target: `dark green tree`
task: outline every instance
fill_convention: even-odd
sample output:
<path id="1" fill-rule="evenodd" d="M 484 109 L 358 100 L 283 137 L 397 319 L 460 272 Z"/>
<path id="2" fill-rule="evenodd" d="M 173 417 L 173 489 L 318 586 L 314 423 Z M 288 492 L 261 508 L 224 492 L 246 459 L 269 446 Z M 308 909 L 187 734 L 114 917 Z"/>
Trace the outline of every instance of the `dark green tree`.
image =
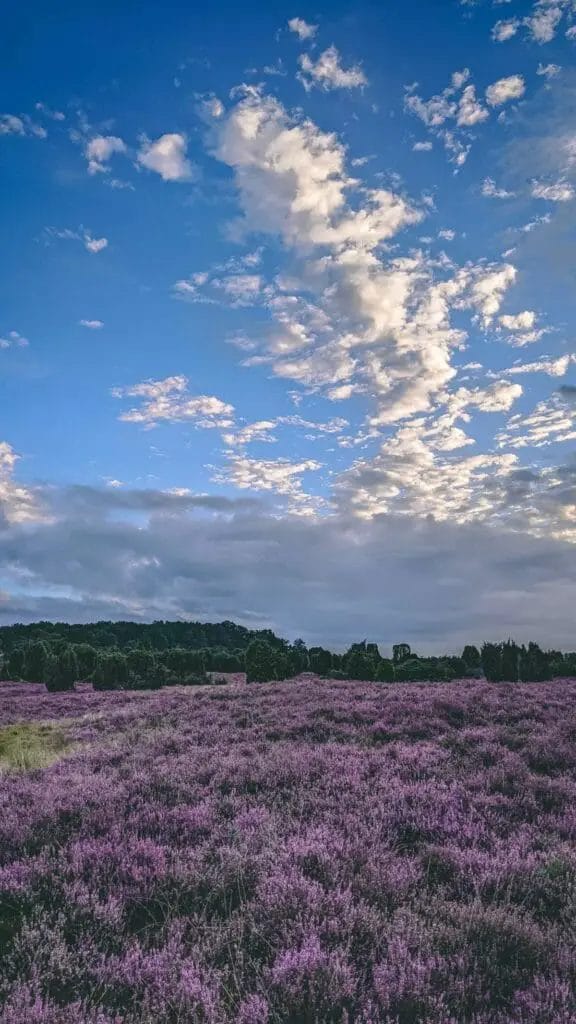
<path id="1" fill-rule="evenodd" d="M 402 643 L 393 645 L 393 661 L 395 665 L 400 664 L 404 661 L 410 658 L 412 653 L 410 645 L 406 643 Z"/>
<path id="2" fill-rule="evenodd" d="M 278 680 L 284 680 L 292 677 L 293 675 L 290 662 L 289 653 L 280 650 L 278 651 L 273 651 L 274 678 Z"/>
<path id="3" fill-rule="evenodd" d="M 156 657 L 154 652 L 145 648 L 136 648 L 128 652 L 126 659 L 129 676 L 130 687 L 136 689 L 155 689 L 160 688 L 162 681 L 162 675 L 159 671 Z"/>
<path id="4" fill-rule="evenodd" d="M 366 681 L 375 679 L 375 666 L 373 660 L 369 657 L 365 651 L 357 649 L 346 658 L 346 671 L 350 679 Z M 358 647 L 361 645 L 353 645 Z"/>
<path id="5" fill-rule="evenodd" d="M 75 682 L 78 678 L 78 664 L 74 646 L 67 644 L 60 648 L 59 653 L 51 655 L 45 681 L 47 688 L 50 692 L 58 692 L 73 691 Z"/>
<path id="6" fill-rule="evenodd" d="M 93 685 L 95 690 L 113 690 L 124 689 L 128 686 L 129 676 L 126 656 L 118 651 L 104 650 L 99 652 L 92 678 Z"/>
<path id="7" fill-rule="evenodd" d="M 330 651 L 321 647 L 312 647 L 308 650 L 310 670 L 320 676 L 327 676 L 334 666 L 334 657 Z"/>
<path id="8" fill-rule="evenodd" d="M 501 675 L 503 681 L 512 682 L 517 682 L 519 677 L 520 649 L 514 641 L 509 639 L 502 645 L 501 652 Z"/>
<path id="9" fill-rule="evenodd" d="M 481 665 L 485 676 L 488 681 L 495 682 L 502 681 L 503 677 L 502 672 L 502 647 L 500 644 L 488 643 L 483 643 L 481 651 Z"/>
<path id="10" fill-rule="evenodd" d="M 540 649 L 539 645 L 530 641 L 527 648 L 523 646 L 520 653 L 520 669 L 519 673 L 520 677 L 523 681 L 533 681 L 535 682 L 544 681 L 550 678 L 550 661 L 547 655 Z"/>
<path id="11" fill-rule="evenodd" d="M 78 667 L 78 681 L 86 681 L 91 675 L 96 665 L 97 655 L 97 650 L 90 644 L 86 643 L 74 644 Z"/>
<path id="12" fill-rule="evenodd" d="M 307 649 L 303 640 L 297 639 L 292 646 L 288 648 L 289 670 L 291 676 L 296 676 L 303 672 L 307 671 L 310 667 L 310 661 Z"/>
<path id="13" fill-rule="evenodd" d="M 390 659 L 386 659 L 382 658 L 378 663 L 376 670 L 376 680 L 383 682 L 392 682 L 395 678 L 395 670 L 393 661 Z"/>
<path id="14" fill-rule="evenodd" d="M 17 681 L 23 678 L 26 646 L 15 646 L 10 652 L 7 659 L 7 669 L 10 680 Z"/>
<path id="15" fill-rule="evenodd" d="M 45 641 L 37 640 L 27 646 L 25 653 L 22 675 L 26 681 L 34 683 L 45 683 L 46 681 L 50 655 L 50 650 Z"/>
<path id="16" fill-rule="evenodd" d="M 269 681 L 275 678 L 275 664 L 274 651 L 266 641 L 253 640 L 246 651 L 245 662 L 245 668 L 248 683 Z"/>
<path id="17" fill-rule="evenodd" d="M 461 657 L 467 671 L 477 671 L 481 666 L 481 659 L 480 652 L 476 646 L 472 645 L 466 645 L 463 650 Z"/>

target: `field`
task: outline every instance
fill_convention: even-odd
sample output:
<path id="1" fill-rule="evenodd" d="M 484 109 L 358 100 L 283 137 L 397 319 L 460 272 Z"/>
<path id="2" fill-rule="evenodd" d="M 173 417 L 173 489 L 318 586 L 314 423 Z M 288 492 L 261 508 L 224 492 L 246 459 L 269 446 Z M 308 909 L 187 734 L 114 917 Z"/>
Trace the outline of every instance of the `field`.
<path id="1" fill-rule="evenodd" d="M 0 864 L 1 1024 L 487 1024 L 574 1024 L 576 1014 L 576 680 L 510 686 L 473 682 L 390 685 L 312 680 L 304 682 L 166 690 L 147 694 L 91 693 L 48 695 L 31 686 L 0 686 Z M 45 763 L 32 753 L 49 736 L 54 741 Z"/>

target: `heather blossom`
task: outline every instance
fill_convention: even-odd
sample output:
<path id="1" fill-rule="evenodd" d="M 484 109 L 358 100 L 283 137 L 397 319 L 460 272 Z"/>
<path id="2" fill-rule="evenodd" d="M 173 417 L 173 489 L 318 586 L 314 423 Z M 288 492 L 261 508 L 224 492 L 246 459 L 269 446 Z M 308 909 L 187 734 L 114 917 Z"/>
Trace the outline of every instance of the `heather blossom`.
<path id="1" fill-rule="evenodd" d="M 46 694 L 40 686 L 0 687 L 1 722 L 55 723 L 69 741 L 56 761 L 38 770 L 4 770 L 0 790 L 0 1024 L 373 1024 L 571 1024 L 576 1018 L 576 852 L 576 681 L 507 685 L 472 681 L 389 685 L 310 679 L 256 687 L 170 688 L 156 692 Z"/>

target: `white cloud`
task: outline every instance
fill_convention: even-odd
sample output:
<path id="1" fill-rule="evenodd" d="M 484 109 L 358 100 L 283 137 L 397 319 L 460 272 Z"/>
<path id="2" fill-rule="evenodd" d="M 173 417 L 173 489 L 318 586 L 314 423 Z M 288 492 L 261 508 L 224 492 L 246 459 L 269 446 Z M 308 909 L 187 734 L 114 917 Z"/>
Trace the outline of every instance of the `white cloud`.
<path id="1" fill-rule="evenodd" d="M 318 25 L 307 23 L 303 18 L 295 17 L 288 20 L 288 26 L 289 30 L 297 35 L 301 41 L 305 41 L 314 37 L 318 29 Z"/>
<path id="2" fill-rule="evenodd" d="M 572 200 L 576 197 L 576 192 L 572 184 L 565 180 L 561 180 L 554 183 L 547 184 L 542 182 L 534 182 L 532 185 L 531 193 L 534 198 L 546 200 L 554 202 L 567 202 Z"/>
<path id="3" fill-rule="evenodd" d="M 340 88 L 349 89 L 361 87 L 367 84 L 366 76 L 360 66 L 353 66 L 349 68 L 342 67 L 340 55 L 336 47 L 331 46 L 322 53 L 315 62 L 308 54 L 302 54 L 299 60 L 301 72 L 298 76 L 308 91 L 315 86 L 327 91 Z"/>
<path id="4" fill-rule="evenodd" d="M 509 419 L 504 430 L 497 435 L 496 439 L 500 447 L 522 448 L 527 447 L 544 447 L 556 443 L 576 440 L 576 408 L 572 409 L 557 395 L 549 399 L 539 402 L 532 413 L 528 415 L 517 414 Z"/>
<path id="5" fill-rule="evenodd" d="M 97 330 L 103 328 L 104 324 L 103 321 L 96 319 L 82 319 L 79 321 L 79 325 L 92 330 Z"/>
<path id="6" fill-rule="evenodd" d="M 507 330 L 514 331 L 523 331 L 530 330 L 534 327 L 536 320 L 536 313 L 530 310 L 526 310 L 514 315 L 504 314 L 499 317 L 500 324 Z"/>
<path id="7" fill-rule="evenodd" d="M 191 162 L 186 158 L 187 140 L 183 134 L 172 133 L 163 135 L 153 142 L 145 139 L 137 156 L 137 160 L 139 164 L 159 174 L 166 181 L 190 181 L 194 176 L 194 172 Z"/>
<path id="8" fill-rule="evenodd" d="M 90 231 L 81 226 L 79 230 L 47 228 L 45 230 L 45 235 L 48 239 L 54 238 L 80 241 L 88 252 L 95 254 L 105 249 L 109 243 L 107 238 L 94 238 Z"/>
<path id="9" fill-rule="evenodd" d="M 489 198 L 501 199 L 505 199 L 514 197 L 515 193 L 508 191 L 505 189 L 497 187 L 495 182 L 492 178 L 488 177 L 484 179 L 481 190 L 482 195 Z"/>
<path id="10" fill-rule="evenodd" d="M 498 21 L 494 26 L 492 30 L 492 38 L 498 42 L 504 42 L 509 40 L 515 36 L 519 29 L 521 22 L 517 17 L 512 19 Z"/>
<path id="11" fill-rule="evenodd" d="M 279 102 L 248 88 L 242 100 L 215 127 L 214 153 L 217 157 L 234 168 L 247 228 L 280 234 L 287 244 L 300 248 L 321 245 L 334 246 L 352 244 L 372 247 L 389 238 L 404 226 L 415 222 L 422 216 L 402 198 L 386 189 L 374 189 L 365 191 L 363 208 L 354 212 L 346 205 L 346 194 L 352 190 L 355 182 L 345 172 L 345 150 L 333 134 L 323 133 L 309 120 L 292 120 Z"/>
<path id="12" fill-rule="evenodd" d="M 20 334 L 18 331 L 12 330 L 7 333 L 7 335 L 0 338 L 0 350 L 15 347 L 28 347 L 29 343 L 28 339 Z"/>
<path id="13" fill-rule="evenodd" d="M 188 391 L 188 379 L 183 376 L 175 376 L 159 380 L 149 380 L 133 386 L 113 389 L 112 393 L 115 398 L 133 397 L 142 398 L 144 402 L 137 408 L 133 408 L 121 414 L 119 419 L 124 422 L 144 424 L 148 428 L 155 427 L 160 421 L 177 422 L 193 421 L 196 427 L 207 429 L 227 429 L 234 424 L 234 407 L 214 396 L 205 395 L 191 396 Z"/>
<path id="14" fill-rule="evenodd" d="M 468 156 L 473 138 L 467 130 L 481 124 L 489 118 L 491 112 L 477 99 L 475 86 L 470 82 L 470 70 L 465 68 L 452 74 L 450 84 L 440 93 L 433 96 L 428 100 L 424 100 L 416 91 L 417 83 L 405 88 L 404 109 L 418 117 L 427 127 L 432 134 L 441 139 L 452 163 L 459 167 L 463 166 Z M 454 122 L 452 127 L 448 122 Z"/>
<path id="15" fill-rule="evenodd" d="M 522 76 L 516 74 L 500 79 L 491 85 L 486 90 L 486 99 L 489 105 L 493 107 L 500 106 L 514 99 L 519 99 L 524 95 L 525 89 L 525 83 Z"/>
<path id="16" fill-rule="evenodd" d="M 83 240 L 86 250 L 94 254 L 100 252 L 108 246 L 108 239 L 104 237 L 98 239 L 94 238 L 88 233 L 83 236 Z"/>
<path id="17" fill-rule="evenodd" d="M 302 476 L 306 473 L 318 471 L 323 465 L 314 459 L 304 459 L 294 462 L 286 458 L 271 460 L 251 458 L 244 454 L 230 454 L 224 467 L 213 467 L 213 482 L 231 484 L 238 489 L 259 492 L 273 492 L 289 499 L 291 511 L 310 515 L 321 506 L 322 502 L 303 491 Z"/>
<path id="18" fill-rule="evenodd" d="M 486 120 L 489 116 L 489 112 L 479 103 L 477 99 L 474 85 L 467 85 L 463 92 L 458 106 L 457 125 L 471 127 Z"/>
<path id="19" fill-rule="evenodd" d="M 576 362 L 576 356 L 570 354 L 555 358 L 544 358 L 540 360 L 529 363 L 516 365 L 503 372 L 508 375 L 513 375 L 529 373 L 544 373 L 550 376 L 559 377 L 564 376 L 572 363 Z"/>
<path id="20" fill-rule="evenodd" d="M 563 13 L 562 9 L 565 5 L 565 0 L 562 0 L 557 4 L 548 0 L 541 0 L 535 6 L 533 15 L 525 19 L 524 22 L 528 29 L 534 41 L 540 44 L 549 43 L 554 37 Z"/>
<path id="21" fill-rule="evenodd" d="M 539 63 L 536 72 L 538 76 L 543 76 L 549 79 L 557 77 L 562 72 L 562 66 L 553 63 L 545 64 Z"/>
<path id="22" fill-rule="evenodd" d="M 126 146 L 121 138 L 114 136 L 96 136 L 88 141 L 85 148 L 85 156 L 88 162 L 88 172 L 92 175 L 99 173 L 106 173 L 109 169 L 107 165 L 111 157 L 116 153 L 126 153 Z"/>
<path id="23" fill-rule="evenodd" d="M 414 152 L 430 152 L 433 148 L 433 143 L 430 141 L 421 141 L 415 143 L 412 148 Z"/>
<path id="24" fill-rule="evenodd" d="M 505 292 L 515 280 L 515 269 L 509 264 L 468 266 L 445 280 L 434 281 L 432 267 L 421 253 L 402 258 L 376 248 L 422 216 L 404 198 L 388 190 L 364 190 L 346 175 L 344 150 L 334 136 L 323 133 L 309 121 L 291 119 L 277 101 L 248 89 L 239 103 L 217 125 L 213 152 L 234 169 L 246 229 L 280 234 L 295 256 L 291 280 L 277 279 L 274 289 L 262 289 L 260 298 L 277 324 L 257 340 L 249 338 L 252 354 L 244 363 L 248 366 L 270 365 L 274 374 L 340 402 L 360 393 L 372 396 L 371 428 L 391 423 L 430 408 L 437 393 L 455 376 L 451 354 L 465 343 L 466 333 L 450 324 L 452 308 L 470 310 L 487 326 L 499 310 Z M 456 75 L 460 88 L 467 75 Z"/>
<path id="25" fill-rule="evenodd" d="M 20 457 L 8 442 L 0 442 L 0 522 L 12 525 L 44 521 L 46 517 L 34 489 L 17 483 L 14 479 L 14 472 Z"/>
<path id="26" fill-rule="evenodd" d="M 59 122 L 66 120 L 66 116 L 62 111 L 52 109 L 42 102 L 37 102 L 35 105 L 35 109 L 50 119 Z"/>
<path id="27" fill-rule="evenodd" d="M 2 114 L 0 117 L 0 136 L 5 135 L 15 135 L 33 137 L 44 139 L 47 138 L 47 131 L 41 126 L 36 123 L 27 115 L 18 116 L 10 114 Z"/>

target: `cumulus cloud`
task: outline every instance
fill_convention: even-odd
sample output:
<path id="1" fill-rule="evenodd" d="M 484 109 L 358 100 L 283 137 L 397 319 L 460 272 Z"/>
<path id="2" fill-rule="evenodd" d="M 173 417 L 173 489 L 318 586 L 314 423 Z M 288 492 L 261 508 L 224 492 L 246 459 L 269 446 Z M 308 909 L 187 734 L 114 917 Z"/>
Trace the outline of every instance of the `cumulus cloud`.
<path id="1" fill-rule="evenodd" d="M 308 54 L 303 54 L 299 60 L 301 71 L 298 76 L 308 91 L 315 86 L 327 91 L 338 89 L 351 89 L 361 87 L 367 84 L 366 76 L 360 66 L 353 66 L 349 68 L 344 68 L 341 63 L 341 57 L 336 47 L 331 46 L 322 53 L 315 62 Z"/>
<path id="2" fill-rule="evenodd" d="M 306 41 L 313 38 L 316 34 L 318 27 L 318 25 L 308 23 L 303 19 L 298 17 L 294 17 L 288 20 L 288 27 L 290 31 L 296 34 L 301 41 Z"/>
<path id="3" fill-rule="evenodd" d="M 431 133 L 442 140 L 452 162 L 460 168 L 466 161 L 473 137 L 467 130 L 476 127 L 489 119 L 490 111 L 477 97 L 475 85 L 470 81 L 471 74 L 468 68 L 452 73 L 450 83 L 442 92 L 425 101 L 416 91 L 416 85 L 407 87 L 404 102 L 405 110 L 421 119 Z M 493 83 L 486 91 L 486 102 L 493 108 L 523 94 L 525 88 L 523 78 L 517 74 Z"/>
<path id="4" fill-rule="evenodd" d="M 0 136 L 5 135 L 15 135 L 25 137 L 34 137 L 42 139 L 47 138 L 47 133 L 43 126 L 36 123 L 27 115 L 2 114 L 0 117 Z"/>
<path id="5" fill-rule="evenodd" d="M 544 358 L 533 362 L 516 365 L 502 372 L 508 375 L 513 375 L 531 373 L 544 373 L 550 376 L 559 377 L 564 376 L 572 363 L 576 362 L 576 357 L 568 354 L 555 358 Z"/>
<path id="6" fill-rule="evenodd" d="M 20 457 L 9 443 L 0 441 L 0 532 L 8 526 L 42 521 L 46 518 L 34 489 L 18 483 L 15 478 L 15 469 Z"/>
<path id="7" fill-rule="evenodd" d="M 463 91 L 459 101 L 457 117 L 457 125 L 471 127 L 484 121 L 489 117 L 489 112 L 479 103 L 477 99 L 474 85 L 467 85 Z"/>
<path id="8" fill-rule="evenodd" d="M 540 44 L 548 43 L 554 38 L 558 25 L 562 18 L 563 12 L 562 8 L 566 6 L 566 0 L 562 0 L 558 3 L 550 2 L 550 0 L 541 0 L 535 5 L 534 12 L 531 16 L 525 19 L 525 23 L 533 40 Z"/>
<path id="9" fill-rule="evenodd" d="M 79 325 L 91 330 L 97 330 L 102 329 L 104 325 L 103 321 L 96 319 L 82 319 L 79 321 Z"/>
<path id="10" fill-rule="evenodd" d="M 552 79 L 558 76 L 562 70 L 561 66 L 553 63 L 545 64 L 539 63 L 536 72 L 538 76 L 544 77 L 547 79 Z"/>
<path id="11" fill-rule="evenodd" d="M 249 490 L 257 492 L 273 492 L 289 499 L 288 509 L 304 514 L 313 514 L 322 504 L 321 500 L 306 493 L 303 487 L 302 478 L 304 474 L 316 471 L 322 468 L 322 464 L 312 458 L 295 461 L 286 458 L 268 459 L 259 459 L 250 457 L 244 453 L 237 454 L 232 453 L 227 456 L 226 465 L 213 468 L 212 480 L 217 483 L 230 484 L 241 490 Z"/>
<path id="12" fill-rule="evenodd" d="M 530 330 L 534 327 L 536 320 L 536 314 L 534 311 L 526 310 L 514 315 L 506 314 L 499 316 L 499 322 L 505 329 L 513 332 Z"/>
<path id="13" fill-rule="evenodd" d="M 486 90 L 486 99 L 488 104 L 493 107 L 500 106 L 512 100 L 521 98 L 524 94 L 525 90 L 525 83 L 522 76 L 515 74 L 498 80 L 491 85 Z"/>
<path id="14" fill-rule="evenodd" d="M 16 347 L 28 347 L 29 343 L 28 339 L 15 330 L 11 330 L 4 336 L 0 336 L 0 350 Z"/>
<path id="15" fill-rule="evenodd" d="M 124 412 L 119 417 L 120 421 L 142 424 L 147 428 L 156 427 L 160 421 L 180 422 L 191 421 L 199 428 L 208 429 L 218 428 L 223 429 L 233 426 L 234 407 L 214 396 L 205 395 L 191 396 L 188 390 L 188 379 L 184 376 L 174 376 L 159 380 L 150 380 L 131 386 L 113 388 L 112 393 L 115 398 L 135 397 L 143 400 L 140 405 Z"/>
<path id="16" fill-rule="evenodd" d="M 430 152 L 433 148 L 433 143 L 430 141 L 419 141 L 414 144 L 412 148 L 414 152 Z"/>
<path id="17" fill-rule="evenodd" d="M 492 30 L 492 38 L 498 42 L 504 42 L 509 40 L 516 35 L 520 27 L 521 23 L 518 18 L 512 18 L 514 19 L 501 20 L 496 23 Z"/>
<path id="18" fill-rule="evenodd" d="M 530 14 L 522 18 L 516 17 L 510 19 L 498 21 L 492 30 L 492 38 L 498 42 L 504 42 L 513 38 L 522 27 L 530 39 L 540 45 L 546 44 L 553 40 L 565 15 L 574 14 L 574 5 L 573 0 L 535 0 Z M 572 30 L 568 29 L 567 34 Z"/>
<path id="19" fill-rule="evenodd" d="M 49 240 L 53 238 L 67 240 L 80 241 L 89 253 L 96 254 L 104 250 L 108 246 L 109 242 L 106 237 L 96 238 L 92 235 L 91 231 L 86 229 L 81 226 L 78 230 L 66 229 L 58 229 L 50 227 L 45 229 L 45 237 Z"/>
<path id="20" fill-rule="evenodd" d="M 505 199 L 514 197 L 515 193 L 497 186 L 493 178 L 488 177 L 482 182 L 481 194 L 485 197 L 499 199 Z"/>
<path id="21" fill-rule="evenodd" d="M 536 182 L 532 183 L 531 193 L 534 198 L 541 199 L 553 202 L 569 202 L 575 198 L 576 192 L 573 185 L 569 182 L 565 180 L 560 180 L 554 183 Z"/>
<path id="22" fill-rule="evenodd" d="M 96 136 L 87 142 L 85 148 L 85 156 L 88 163 L 88 173 L 92 175 L 100 173 L 107 173 L 109 170 L 108 164 L 112 156 L 117 153 L 126 153 L 127 147 L 121 138 L 114 136 Z"/>
<path id="23" fill-rule="evenodd" d="M 291 118 L 277 101 L 252 88 L 214 127 L 214 154 L 233 168 L 243 214 L 243 228 L 279 234 L 295 255 L 292 279 L 278 278 L 273 288 L 262 289 L 257 300 L 266 306 L 277 325 L 257 344 L 250 342 L 252 352 L 245 365 L 270 365 L 275 375 L 323 393 L 333 401 L 345 400 L 355 393 L 372 395 L 371 429 L 429 409 L 436 395 L 456 375 L 451 363 L 452 353 L 465 342 L 465 333 L 451 324 L 451 309 L 467 309 L 487 326 L 498 311 L 505 292 L 515 280 L 515 269 L 509 264 L 469 266 L 438 282 L 421 252 L 402 258 L 377 252 L 377 247 L 424 216 L 406 198 L 390 190 L 361 188 L 346 173 L 344 149 L 334 136 L 324 133 L 308 120 Z M 454 87 L 463 88 L 467 73 L 457 73 Z M 205 284 L 197 279 L 184 287 L 196 290 Z"/>
<path id="24" fill-rule="evenodd" d="M 497 435 L 497 441 L 500 447 L 520 448 L 529 447 L 539 448 L 560 442 L 576 440 L 576 409 L 571 409 L 568 403 L 564 401 L 562 395 L 558 394 L 538 403 L 532 413 L 527 415 L 517 414 L 509 419 L 504 430 Z"/>
<path id="25" fill-rule="evenodd" d="M 194 178 L 194 168 L 186 156 L 187 148 L 187 139 L 183 134 L 175 133 L 163 134 L 155 141 L 144 140 L 137 155 L 137 162 L 142 166 L 159 174 L 166 181 L 188 181 Z"/>

